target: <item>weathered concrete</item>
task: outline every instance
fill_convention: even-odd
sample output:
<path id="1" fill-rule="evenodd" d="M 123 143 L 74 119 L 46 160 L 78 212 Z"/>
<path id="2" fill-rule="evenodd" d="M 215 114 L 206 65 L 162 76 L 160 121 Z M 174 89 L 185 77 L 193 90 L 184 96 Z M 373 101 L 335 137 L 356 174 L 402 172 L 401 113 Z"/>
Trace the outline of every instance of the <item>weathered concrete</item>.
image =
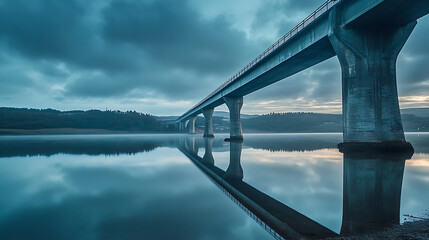
<path id="1" fill-rule="evenodd" d="M 411 23 L 403 27 L 383 28 L 379 27 L 373 28 L 369 26 L 358 28 L 341 27 L 338 23 L 336 11 L 331 11 L 330 18 L 333 27 L 329 38 L 338 57 L 342 70 L 343 135 L 344 142 L 366 142 L 405 141 L 398 100 L 396 77 L 396 59 L 415 26 L 416 22 Z"/>
<path id="2" fill-rule="evenodd" d="M 214 165 L 214 159 L 212 154 L 212 150 L 213 146 L 214 138 L 210 138 L 212 137 L 208 138 L 204 138 L 204 140 L 205 152 L 203 157 L 202 160 L 203 163 L 211 165 Z"/>
<path id="3" fill-rule="evenodd" d="M 205 122 L 204 137 L 214 137 L 213 129 L 213 125 L 212 118 L 214 110 L 213 108 L 209 109 L 203 109 L 202 112 L 205 118 Z"/>
<path id="4" fill-rule="evenodd" d="M 229 165 L 225 173 L 224 178 L 224 179 L 237 180 L 242 180 L 243 178 L 243 170 L 241 164 L 241 160 L 242 144 L 244 144 L 240 141 L 231 141 L 230 144 L 230 160 Z"/>
<path id="5" fill-rule="evenodd" d="M 240 113 L 243 103 L 243 97 L 225 97 L 223 98 L 229 110 L 230 116 L 230 140 L 243 140 L 242 126 L 241 125 Z"/>
<path id="6" fill-rule="evenodd" d="M 189 129 L 189 134 L 194 134 L 196 133 L 195 128 L 195 123 L 197 116 L 190 118 L 189 122 L 188 131 Z"/>
<path id="7" fill-rule="evenodd" d="M 343 196 L 343 217 L 341 231 L 341 235 L 359 234 L 382 229 L 394 224 L 399 224 L 400 216 L 400 208 L 401 192 L 405 161 L 412 157 L 407 154 L 395 154 L 387 155 L 384 153 L 368 152 L 352 153 L 344 153 Z"/>

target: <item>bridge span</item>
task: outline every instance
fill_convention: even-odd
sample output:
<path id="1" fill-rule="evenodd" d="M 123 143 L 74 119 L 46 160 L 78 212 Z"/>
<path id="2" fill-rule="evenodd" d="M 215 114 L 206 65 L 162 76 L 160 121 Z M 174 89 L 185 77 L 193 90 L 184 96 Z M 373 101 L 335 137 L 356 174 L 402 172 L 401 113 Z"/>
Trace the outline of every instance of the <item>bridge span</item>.
<path id="1" fill-rule="evenodd" d="M 429 0 L 329 0 L 242 69 L 176 120 L 180 129 L 195 133 L 195 118 L 202 113 L 206 119 L 204 136 L 213 137 L 212 116 L 214 108 L 225 103 L 230 111 L 230 140 L 243 140 L 240 114 L 244 96 L 290 76 L 335 56 L 338 57 L 342 71 L 343 142 L 344 146 L 354 146 L 360 143 L 372 143 L 376 144 L 390 142 L 403 143 L 405 147 L 412 147 L 405 140 L 399 107 L 396 78 L 396 60 L 402 48 L 411 34 L 419 19 L 429 13 Z"/>

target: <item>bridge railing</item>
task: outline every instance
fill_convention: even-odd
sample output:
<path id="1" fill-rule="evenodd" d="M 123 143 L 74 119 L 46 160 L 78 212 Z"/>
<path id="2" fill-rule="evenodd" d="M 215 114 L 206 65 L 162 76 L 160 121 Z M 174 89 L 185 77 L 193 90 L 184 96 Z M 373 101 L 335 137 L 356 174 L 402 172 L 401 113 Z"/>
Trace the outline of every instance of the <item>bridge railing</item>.
<path id="1" fill-rule="evenodd" d="M 283 36 L 248 64 L 222 84 L 207 96 L 203 99 L 182 115 L 185 115 L 197 107 L 205 101 L 220 91 L 225 87 L 237 79 L 254 66 L 289 40 L 324 13 L 341 1 L 342 0 L 328 0 L 318 8 L 302 21 L 291 30 Z"/>

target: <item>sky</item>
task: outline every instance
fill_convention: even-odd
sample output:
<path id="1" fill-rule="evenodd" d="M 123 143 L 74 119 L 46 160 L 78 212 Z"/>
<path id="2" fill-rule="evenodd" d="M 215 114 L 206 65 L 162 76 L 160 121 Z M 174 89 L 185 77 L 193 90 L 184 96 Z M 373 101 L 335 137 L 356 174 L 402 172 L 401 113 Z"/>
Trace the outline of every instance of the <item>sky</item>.
<path id="1" fill-rule="evenodd" d="M 62 110 L 92 109 L 131 110 L 157 115 L 180 115 L 198 102 L 306 17 L 321 4 L 321 0 L 203 0 L 69 0 L 65 1 L 49 0 L 0 0 L 0 107 L 52 108 Z M 245 97 L 242 113 L 255 114 L 274 112 L 307 111 L 331 113 L 341 113 L 341 76 L 339 61 L 335 57 Z M 429 107 L 429 16 L 422 18 L 399 56 L 397 66 L 398 89 L 401 108 Z M 228 110 L 224 105 L 215 110 Z"/>

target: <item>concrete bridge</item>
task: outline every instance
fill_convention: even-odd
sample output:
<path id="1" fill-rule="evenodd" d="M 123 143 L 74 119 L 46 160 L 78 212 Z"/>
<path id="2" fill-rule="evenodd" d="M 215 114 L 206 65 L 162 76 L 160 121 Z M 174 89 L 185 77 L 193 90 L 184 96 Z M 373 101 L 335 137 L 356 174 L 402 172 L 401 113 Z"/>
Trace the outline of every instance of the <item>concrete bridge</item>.
<path id="1" fill-rule="evenodd" d="M 411 147 L 405 140 L 399 108 L 396 78 L 396 60 L 401 50 L 417 23 L 418 19 L 429 13 L 429 0 L 329 0 L 289 32 L 251 62 L 193 107 L 186 112 L 176 120 L 181 130 L 187 130 L 191 133 L 195 133 L 195 118 L 202 113 L 205 118 L 205 129 L 204 136 L 213 137 L 212 116 L 215 107 L 226 103 L 230 113 L 230 139 L 243 139 L 240 116 L 244 96 L 297 73 L 334 56 L 338 57 L 342 71 L 343 140 L 345 145 L 350 146 L 361 143 L 375 143 L 396 142 Z"/>

